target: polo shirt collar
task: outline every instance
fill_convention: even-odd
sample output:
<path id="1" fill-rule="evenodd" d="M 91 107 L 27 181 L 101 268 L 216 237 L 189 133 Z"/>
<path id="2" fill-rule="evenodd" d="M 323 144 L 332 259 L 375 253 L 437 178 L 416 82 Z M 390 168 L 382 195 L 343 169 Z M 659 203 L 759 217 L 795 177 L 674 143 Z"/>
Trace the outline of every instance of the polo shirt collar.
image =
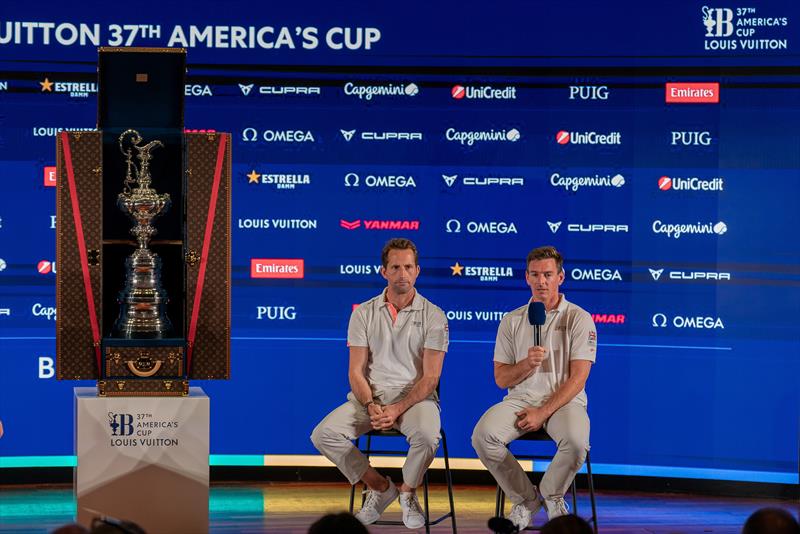
<path id="1" fill-rule="evenodd" d="M 560 300 L 555 310 L 545 310 L 548 312 L 556 311 L 560 313 L 565 311 L 569 303 L 567 301 L 566 296 L 562 293 L 560 293 Z M 529 303 L 533 302 L 533 297 L 529 298 Z"/>
<path id="2" fill-rule="evenodd" d="M 415 294 L 410 305 L 398 311 L 413 310 L 422 310 L 423 308 L 422 297 L 419 292 L 414 288 Z M 382 297 L 380 301 L 380 306 L 385 307 L 388 305 L 387 294 L 388 288 L 385 288 L 382 294 Z"/>

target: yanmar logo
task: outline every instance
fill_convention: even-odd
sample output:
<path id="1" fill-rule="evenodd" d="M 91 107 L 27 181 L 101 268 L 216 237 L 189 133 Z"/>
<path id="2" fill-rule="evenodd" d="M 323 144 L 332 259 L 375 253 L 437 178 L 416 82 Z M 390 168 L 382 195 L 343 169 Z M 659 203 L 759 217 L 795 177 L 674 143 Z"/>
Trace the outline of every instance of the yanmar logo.
<path id="1" fill-rule="evenodd" d="M 472 86 L 454 85 L 451 90 L 451 95 L 453 99 L 460 100 L 465 99 L 470 100 L 474 99 L 485 100 L 514 100 L 517 98 L 516 93 L 517 89 L 513 86 L 509 86 L 502 88 L 496 88 L 488 85 L 479 87 Z"/>
<path id="2" fill-rule="evenodd" d="M 90 94 L 97 93 L 97 84 L 94 82 L 58 82 L 51 81 L 46 77 L 43 81 L 38 83 L 41 87 L 41 92 L 67 94 L 71 97 L 78 98 L 88 98 Z"/>
<path id="3" fill-rule="evenodd" d="M 621 132 L 611 132 L 603 134 L 594 131 L 582 132 L 573 132 L 561 130 L 556 133 L 555 138 L 556 142 L 560 145 L 566 145 L 570 144 L 577 145 L 621 145 Z"/>
<path id="4" fill-rule="evenodd" d="M 461 265 L 458 261 L 454 265 L 450 266 L 451 272 L 451 276 L 457 276 L 465 278 L 472 278 L 477 279 L 482 282 L 496 282 L 502 279 L 512 278 L 514 274 L 512 268 L 508 266 L 467 266 Z"/>
<path id="5" fill-rule="evenodd" d="M 259 259 L 251 258 L 250 278 L 268 278 L 291 279 L 299 279 L 304 278 L 304 259 Z"/>
<path id="6" fill-rule="evenodd" d="M 613 324 L 618 325 L 625 324 L 626 320 L 626 314 L 618 314 L 594 313 L 590 315 L 595 324 Z"/>
<path id="7" fill-rule="evenodd" d="M 416 220 L 365 220 L 357 219 L 352 221 L 341 219 L 340 226 L 347 230 L 355 230 L 363 227 L 366 230 L 398 230 L 415 231 L 419 230 L 420 225 L 420 221 Z"/>

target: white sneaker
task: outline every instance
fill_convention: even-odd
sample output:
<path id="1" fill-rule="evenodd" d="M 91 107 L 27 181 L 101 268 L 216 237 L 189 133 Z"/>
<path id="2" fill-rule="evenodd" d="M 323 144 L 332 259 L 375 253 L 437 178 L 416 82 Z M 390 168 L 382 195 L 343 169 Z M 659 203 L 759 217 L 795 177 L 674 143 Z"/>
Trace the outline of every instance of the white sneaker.
<path id="1" fill-rule="evenodd" d="M 531 501 L 525 501 L 521 503 L 513 505 L 508 518 L 515 526 L 520 531 L 521 531 L 530 525 L 532 519 L 541 508 L 542 506 L 542 502 L 538 495 Z"/>
<path id="2" fill-rule="evenodd" d="M 563 497 L 559 498 L 550 498 L 544 499 L 544 503 L 547 513 L 549 519 L 554 519 L 554 518 L 569 514 L 569 508 Z"/>
<path id="3" fill-rule="evenodd" d="M 418 500 L 417 496 L 415 492 L 401 492 L 399 499 L 402 510 L 403 524 L 410 529 L 419 529 L 425 525 L 425 517 Z"/>
<path id="4" fill-rule="evenodd" d="M 365 491 L 366 497 L 361 509 L 355 516 L 363 525 L 369 525 L 378 520 L 384 511 L 398 496 L 398 491 L 394 483 L 387 477 L 389 485 L 385 491 L 381 491 L 369 490 Z"/>

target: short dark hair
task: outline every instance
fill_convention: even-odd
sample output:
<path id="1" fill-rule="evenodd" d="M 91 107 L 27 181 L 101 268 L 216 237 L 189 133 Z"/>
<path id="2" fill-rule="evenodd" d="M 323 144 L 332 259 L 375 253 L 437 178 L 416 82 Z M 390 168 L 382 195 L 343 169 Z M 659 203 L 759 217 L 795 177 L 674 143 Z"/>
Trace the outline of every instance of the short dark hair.
<path id="1" fill-rule="evenodd" d="M 322 517 L 310 526 L 307 534 L 369 534 L 368 529 L 354 516 L 347 512 L 342 512 L 337 514 L 328 514 Z"/>
<path id="2" fill-rule="evenodd" d="M 409 249 L 413 251 L 415 265 L 419 265 L 418 258 L 418 251 L 416 245 L 411 240 L 403 238 L 393 238 L 387 241 L 382 250 L 381 257 L 382 265 L 385 269 L 388 265 L 388 257 L 390 250 L 394 249 L 403 250 Z"/>
<path id="3" fill-rule="evenodd" d="M 554 246 L 543 246 L 541 247 L 535 248 L 528 253 L 525 266 L 526 272 L 531 261 L 536 261 L 548 259 L 555 259 L 557 270 L 560 273 L 563 269 L 563 257 Z"/>
<path id="4" fill-rule="evenodd" d="M 778 508 L 763 508 L 753 513 L 747 520 L 744 525 L 742 530 L 742 534 L 800 534 L 800 525 L 790 513 L 785 510 Z"/>

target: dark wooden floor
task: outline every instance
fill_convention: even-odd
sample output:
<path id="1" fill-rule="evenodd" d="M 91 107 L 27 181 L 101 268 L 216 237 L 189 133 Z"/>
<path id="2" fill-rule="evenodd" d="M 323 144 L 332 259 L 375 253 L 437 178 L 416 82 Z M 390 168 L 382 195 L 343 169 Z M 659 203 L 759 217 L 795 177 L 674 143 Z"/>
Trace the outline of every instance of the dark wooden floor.
<path id="1" fill-rule="evenodd" d="M 756 509 L 766 506 L 778 506 L 798 515 L 798 502 L 777 500 L 730 498 L 649 493 L 599 492 L 598 497 L 600 531 L 604 533 L 662 534 L 675 533 L 697 534 L 701 533 L 724 534 L 739 533 L 746 518 Z M 314 520 L 324 513 L 346 509 L 349 485 L 328 483 L 267 483 L 263 484 L 216 484 L 212 486 L 210 502 L 211 533 L 304 533 Z M 14 486 L 0 487 L 0 533 L 49 532 L 58 526 L 72 521 L 75 509 L 71 485 L 53 486 Z M 457 486 L 455 492 L 458 530 L 464 534 L 487 533 L 486 523 L 494 509 L 494 488 L 485 486 Z M 431 489 L 431 511 L 439 513 L 446 511 L 446 492 L 442 486 L 436 486 Z M 403 527 L 372 527 L 372 533 L 405 533 L 411 532 Z M 395 502 L 385 514 L 385 518 L 400 519 L 399 507 Z M 432 528 L 433 534 L 450 532 L 449 521 Z M 583 494 L 579 500 L 579 511 L 588 512 L 588 501 Z M 543 513 L 537 519 L 543 521 Z"/>

